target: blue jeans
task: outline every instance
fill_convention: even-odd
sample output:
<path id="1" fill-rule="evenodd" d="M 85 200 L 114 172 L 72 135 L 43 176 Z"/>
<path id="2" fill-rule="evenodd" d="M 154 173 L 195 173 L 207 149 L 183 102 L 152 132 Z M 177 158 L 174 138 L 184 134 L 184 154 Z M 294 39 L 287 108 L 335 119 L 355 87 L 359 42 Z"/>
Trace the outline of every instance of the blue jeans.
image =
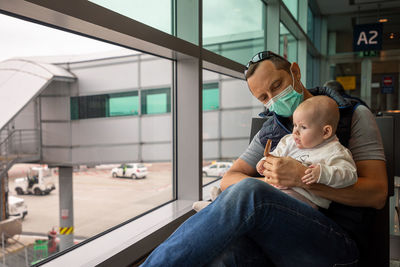
<path id="1" fill-rule="evenodd" d="M 271 266 L 355 266 L 357 262 L 358 252 L 355 242 L 335 223 L 318 211 L 303 203 L 289 196 L 264 182 L 251 178 L 247 178 L 225 190 L 215 201 L 185 222 L 164 242 L 152 252 L 142 266 Z"/>

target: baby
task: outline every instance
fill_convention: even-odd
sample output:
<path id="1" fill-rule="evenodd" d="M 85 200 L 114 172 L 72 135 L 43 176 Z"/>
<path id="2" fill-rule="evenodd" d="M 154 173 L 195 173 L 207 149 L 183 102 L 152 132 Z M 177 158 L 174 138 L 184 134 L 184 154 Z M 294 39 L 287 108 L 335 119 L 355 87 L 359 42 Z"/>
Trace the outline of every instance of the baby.
<path id="1" fill-rule="evenodd" d="M 329 97 L 325 96 L 314 96 L 302 102 L 297 108 L 293 114 L 293 130 L 292 134 L 287 135 L 282 138 L 271 155 L 282 157 L 289 156 L 299 161 L 304 165 L 308 167 L 302 179 L 305 184 L 320 183 L 336 188 L 346 187 L 353 184 L 357 181 L 357 173 L 355 163 L 349 150 L 340 144 L 335 134 L 339 119 L 339 110 L 335 101 Z M 331 201 L 320 197 L 302 188 L 295 187 L 290 188 L 275 186 L 288 194 L 310 205 L 314 208 L 328 208 Z M 264 169 L 265 157 L 258 162 L 256 169 L 259 173 L 264 176 L 265 167 Z"/>

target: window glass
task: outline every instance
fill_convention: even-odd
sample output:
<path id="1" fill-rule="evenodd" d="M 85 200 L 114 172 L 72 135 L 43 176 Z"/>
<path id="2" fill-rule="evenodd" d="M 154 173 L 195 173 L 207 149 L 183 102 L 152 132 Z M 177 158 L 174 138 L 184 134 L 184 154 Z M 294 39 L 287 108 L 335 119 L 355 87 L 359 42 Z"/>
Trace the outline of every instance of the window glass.
<path id="1" fill-rule="evenodd" d="M 108 115 L 108 96 L 106 95 L 94 95 L 95 96 L 72 97 L 74 98 L 73 102 L 77 102 L 78 104 L 78 119 L 94 118 L 107 117 Z"/>
<path id="2" fill-rule="evenodd" d="M 0 56 L 0 79 L 6 78 L 9 83 L 2 84 L 4 90 L 12 91 L 23 86 L 29 89 L 38 84 L 42 84 L 42 88 L 37 88 L 39 96 L 27 101 L 25 108 L 15 114 L 15 123 L 4 126 L 19 133 L 17 143 L 11 146 L 15 151 L 17 164 L 9 163 L 9 181 L 6 195 L 0 195 L 1 207 L 9 199 L 9 212 L 0 214 L 1 220 L 25 214 L 25 218 L 21 221 L 23 232 L 19 241 L 28 247 L 29 258 L 26 262 L 32 263 L 86 240 L 92 238 L 166 203 L 173 200 L 173 131 L 170 90 L 173 86 L 172 82 L 164 80 L 151 87 L 141 84 L 143 76 L 152 77 L 157 75 L 159 67 L 173 65 L 170 60 L 119 47 L 76 35 L 0 14 L 0 36 L 8 36 L 0 42 Z M 16 258 L 25 265 L 24 250 L 9 250 L 3 259 L 6 266 L 16 266 Z M 36 240 L 38 236 L 46 240 L 50 230 L 60 238 L 62 245 L 51 243 L 51 249 Z M 37 69 L 56 70 L 60 79 L 45 81 L 43 75 L 34 75 Z M 29 187 L 27 177 L 42 173 L 44 180 L 38 179 L 41 187 Z M 139 116 L 142 103 L 151 116 Z M 15 213 L 15 197 L 24 209 Z M 163 68 L 165 75 L 172 77 L 172 69 Z M 9 136 L 1 131 L 0 144 Z M 6 95 L 8 101 L 14 102 L 12 95 Z M 34 233 L 33 237 L 23 233 Z M 71 190 L 66 181 L 73 185 Z M 72 166 L 56 168 L 51 166 Z M 32 164 L 40 160 L 40 164 Z M 67 232 L 69 236 L 61 236 Z M 0 145 L 3 152 L 5 147 Z M 33 260 L 35 242 L 35 256 Z"/>
<path id="3" fill-rule="evenodd" d="M 280 55 L 284 57 L 290 61 L 291 62 L 297 62 L 297 40 L 288 30 L 284 25 L 283 23 L 280 23 Z"/>
<path id="4" fill-rule="evenodd" d="M 311 40 L 312 41 L 314 42 L 314 15 L 310 7 L 308 5 L 307 20 L 307 34 Z"/>
<path id="5" fill-rule="evenodd" d="M 313 86 L 313 62 L 314 60 L 310 53 L 307 52 L 307 60 L 306 64 L 307 70 L 306 69 L 307 74 L 307 78 L 306 85 L 307 88 L 312 88 Z"/>
<path id="6" fill-rule="evenodd" d="M 298 19 L 298 0 L 283 0 L 283 2 L 291 13 L 296 20 Z"/>
<path id="7" fill-rule="evenodd" d="M 111 1 L 107 0 L 88 0 L 98 5 L 99 5 L 145 24 L 158 29 L 167 33 L 172 34 L 172 16 L 171 18 L 172 10 L 171 5 L 172 1 L 158 0 L 148 0 L 144 1 L 140 0 L 132 0 L 128 1 L 122 0 L 115 0 Z"/>
<path id="8" fill-rule="evenodd" d="M 214 83 L 210 84 L 204 84 L 203 87 L 203 111 L 210 110 L 215 110 L 219 108 L 219 90 L 218 85 L 217 83 Z"/>
<path id="9" fill-rule="evenodd" d="M 142 114 L 159 114 L 166 113 L 170 112 L 170 88 L 166 88 L 162 89 L 158 89 L 144 90 L 142 92 L 142 104 L 141 102 L 142 108 Z"/>
<path id="10" fill-rule="evenodd" d="M 110 117 L 118 116 L 139 115 L 139 105 L 138 92 L 132 92 L 109 94 L 87 96 L 71 97 L 71 120 Z"/>
<path id="11" fill-rule="evenodd" d="M 110 95 L 109 104 L 109 111 L 110 109 L 109 115 L 112 116 L 117 116 L 138 115 L 139 113 L 139 102 L 138 95 L 137 91 L 132 93 L 128 93 L 114 94 Z"/>
<path id="12" fill-rule="evenodd" d="M 211 0 L 203 0 L 203 46 L 207 49 L 245 65 L 251 57 L 258 52 L 264 50 L 264 26 L 265 16 L 263 11 L 265 4 L 261 1 L 248 1 L 244 2 L 240 0 L 221 0 L 217 1 Z"/>
<path id="13" fill-rule="evenodd" d="M 203 107 L 205 103 L 209 103 L 207 99 L 207 91 L 218 85 L 219 89 L 219 108 L 206 110 L 208 109 L 203 108 L 203 165 L 203 185 L 207 184 L 221 178 L 231 165 L 227 162 L 232 162 L 238 158 L 245 150 L 249 143 L 251 124 L 252 117 L 257 117 L 264 109 L 263 105 L 251 95 L 246 82 L 243 80 L 231 77 L 206 70 L 203 70 Z"/>

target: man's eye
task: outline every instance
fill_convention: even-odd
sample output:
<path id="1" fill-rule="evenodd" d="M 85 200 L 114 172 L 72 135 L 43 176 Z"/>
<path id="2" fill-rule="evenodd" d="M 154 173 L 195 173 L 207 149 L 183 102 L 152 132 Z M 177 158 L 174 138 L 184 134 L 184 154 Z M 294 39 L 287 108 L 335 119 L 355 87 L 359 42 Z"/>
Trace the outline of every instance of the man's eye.
<path id="1" fill-rule="evenodd" d="M 279 83 L 276 83 L 274 87 L 272 89 L 273 91 L 279 88 L 281 84 L 281 82 L 277 82 Z"/>

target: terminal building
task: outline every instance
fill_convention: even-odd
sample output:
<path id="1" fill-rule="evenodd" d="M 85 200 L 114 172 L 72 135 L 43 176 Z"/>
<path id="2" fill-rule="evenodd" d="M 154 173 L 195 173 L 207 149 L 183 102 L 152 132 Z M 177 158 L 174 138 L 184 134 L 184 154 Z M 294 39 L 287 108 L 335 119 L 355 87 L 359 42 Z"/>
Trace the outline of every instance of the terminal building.
<path id="1" fill-rule="evenodd" d="M 248 146 L 254 133 L 254 122 L 267 108 L 251 94 L 243 72 L 248 61 L 260 51 L 270 50 L 299 65 L 302 84 L 307 88 L 314 88 L 332 80 L 340 82 L 347 96 L 363 100 L 375 117 L 383 139 L 388 177 L 388 198 L 384 208 L 376 212 L 368 234 L 371 245 L 366 266 L 398 266 L 400 262 L 400 163 L 400 144 L 397 140 L 400 130 L 400 1 L 341 0 L 337 1 L 303 0 L 248 0 L 246 4 L 234 0 L 212 1 L 106 1 L 100 0 L 76 1 L 0 0 L 0 32 L 2 36 L 0 58 L 0 174 L 2 250 L 0 260 L 6 266 L 137 266 L 186 219 L 196 214 L 191 205 L 198 200 L 210 200 L 212 188 L 219 187 L 223 175 Z M 22 177 L 36 177 L 30 172 L 36 168 L 50 169 L 55 191 L 30 184 L 32 194 L 22 194 L 16 188 Z M 10 197 L 22 198 L 29 208 L 22 218 L 10 214 Z"/>

